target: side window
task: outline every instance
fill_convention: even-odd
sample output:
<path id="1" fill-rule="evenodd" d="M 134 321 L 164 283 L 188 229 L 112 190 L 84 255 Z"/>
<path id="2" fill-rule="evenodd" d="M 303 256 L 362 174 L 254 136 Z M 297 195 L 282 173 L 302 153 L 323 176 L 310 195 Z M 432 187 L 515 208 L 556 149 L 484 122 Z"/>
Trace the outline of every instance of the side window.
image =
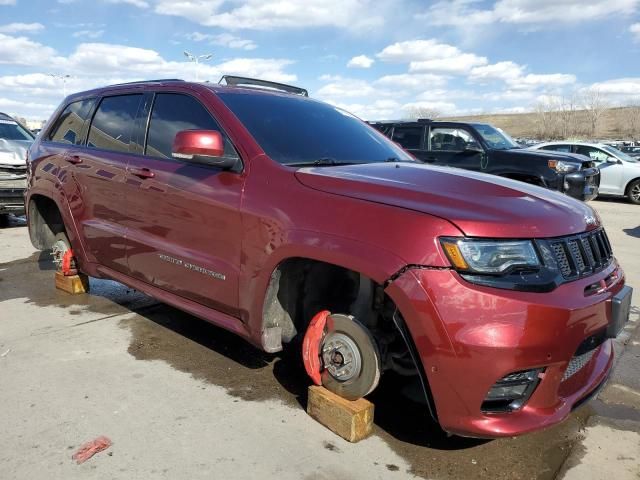
<path id="1" fill-rule="evenodd" d="M 420 148 L 422 133 L 423 135 L 423 127 L 404 127 L 400 126 L 394 128 L 392 140 L 394 141 L 406 149 L 418 149 Z"/>
<path id="2" fill-rule="evenodd" d="M 576 152 L 576 153 L 588 156 L 593 160 L 597 162 L 601 162 L 606 161 L 611 156 L 606 153 L 598 148 L 586 146 L 578 146 Z"/>
<path id="3" fill-rule="evenodd" d="M 430 143 L 432 151 L 438 151 L 461 152 L 465 150 L 468 146 L 479 147 L 478 143 L 468 131 L 456 128 L 432 128 L 430 132 Z"/>
<path id="4" fill-rule="evenodd" d="M 156 157 L 171 158 L 174 138 L 179 131 L 186 130 L 221 130 L 218 124 L 205 108 L 195 99 L 187 95 L 168 93 L 158 93 L 154 102 L 149 125 L 145 154 Z M 238 156 L 229 139 L 225 137 L 225 156 Z"/>
<path id="5" fill-rule="evenodd" d="M 85 139 L 82 133 L 84 125 L 92 109 L 95 99 L 88 99 L 71 103 L 65 108 L 56 121 L 49 133 L 47 139 L 54 142 L 65 143 L 75 145 L 83 145 Z"/>
<path id="6" fill-rule="evenodd" d="M 541 150 L 554 151 L 567 153 L 571 153 L 572 149 L 571 145 L 547 145 L 549 146 L 542 147 Z"/>
<path id="7" fill-rule="evenodd" d="M 94 116 L 89 133 L 88 146 L 96 148 L 100 148 L 118 152 L 128 152 L 131 134 L 134 126 L 134 122 L 142 95 L 138 94 L 126 95 L 107 97 L 103 98 Z"/>

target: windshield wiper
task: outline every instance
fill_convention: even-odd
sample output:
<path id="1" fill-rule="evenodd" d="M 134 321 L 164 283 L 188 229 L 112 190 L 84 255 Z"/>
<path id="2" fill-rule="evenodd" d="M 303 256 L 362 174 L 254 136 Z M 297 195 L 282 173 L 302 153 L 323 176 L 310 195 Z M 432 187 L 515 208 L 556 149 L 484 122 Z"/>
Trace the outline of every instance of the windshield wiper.
<path id="1" fill-rule="evenodd" d="M 328 166 L 351 165 L 358 164 L 367 162 L 340 162 L 330 157 L 322 157 L 318 159 L 303 162 L 287 163 L 284 165 L 289 166 L 296 167 L 311 166 Z"/>
<path id="2" fill-rule="evenodd" d="M 385 158 L 384 162 L 395 163 L 406 162 L 415 163 L 415 160 L 409 159 L 400 159 L 397 157 L 390 157 L 386 159 Z"/>

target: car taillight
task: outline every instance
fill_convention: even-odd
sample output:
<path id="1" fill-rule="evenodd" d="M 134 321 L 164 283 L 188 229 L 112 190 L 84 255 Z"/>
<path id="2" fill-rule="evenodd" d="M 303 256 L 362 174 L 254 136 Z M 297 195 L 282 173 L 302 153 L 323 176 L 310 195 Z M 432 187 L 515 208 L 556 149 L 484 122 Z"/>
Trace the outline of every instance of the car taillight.
<path id="1" fill-rule="evenodd" d="M 539 382 L 543 368 L 539 368 L 511 373 L 498 380 L 489 390 L 481 408 L 482 412 L 491 413 L 510 412 L 521 408 L 528 401 Z"/>

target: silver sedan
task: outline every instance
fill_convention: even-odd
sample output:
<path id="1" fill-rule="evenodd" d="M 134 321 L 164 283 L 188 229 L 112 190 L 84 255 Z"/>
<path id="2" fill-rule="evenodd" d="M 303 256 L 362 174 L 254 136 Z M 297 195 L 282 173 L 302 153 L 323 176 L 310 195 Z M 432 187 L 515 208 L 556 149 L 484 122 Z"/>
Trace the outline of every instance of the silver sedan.
<path id="1" fill-rule="evenodd" d="M 529 148 L 537 150 L 546 150 L 581 154 L 589 157 L 595 162 L 601 173 L 600 185 L 599 190 L 601 195 L 623 196 L 628 198 L 633 204 L 640 204 L 640 159 L 634 158 L 615 148 L 605 144 L 593 143 L 557 141 L 538 144 Z"/>

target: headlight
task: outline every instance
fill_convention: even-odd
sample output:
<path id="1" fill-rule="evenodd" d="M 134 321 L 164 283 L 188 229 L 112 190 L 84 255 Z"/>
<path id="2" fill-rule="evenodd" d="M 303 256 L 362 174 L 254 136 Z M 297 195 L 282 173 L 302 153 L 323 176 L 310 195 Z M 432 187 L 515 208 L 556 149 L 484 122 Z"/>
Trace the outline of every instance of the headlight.
<path id="1" fill-rule="evenodd" d="M 560 173 L 569 173 L 574 172 L 579 170 L 580 166 L 576 164 L 562 161 L 554 160 L 548 160 L 548 164 L 549 168 L 553 169 Z"/>
<path id="2" fill-rule="evenodd" d="M 442 238 L 441 243 L 449 259 L 455 268 L 460 271 L 474 273 L 490 273 L 497 274 L 502 273 L 513 267 L 533 268 L 541 266 L 538 256 L 531 241 L 509 240 L 482 240 L 458 238 Z"/>

